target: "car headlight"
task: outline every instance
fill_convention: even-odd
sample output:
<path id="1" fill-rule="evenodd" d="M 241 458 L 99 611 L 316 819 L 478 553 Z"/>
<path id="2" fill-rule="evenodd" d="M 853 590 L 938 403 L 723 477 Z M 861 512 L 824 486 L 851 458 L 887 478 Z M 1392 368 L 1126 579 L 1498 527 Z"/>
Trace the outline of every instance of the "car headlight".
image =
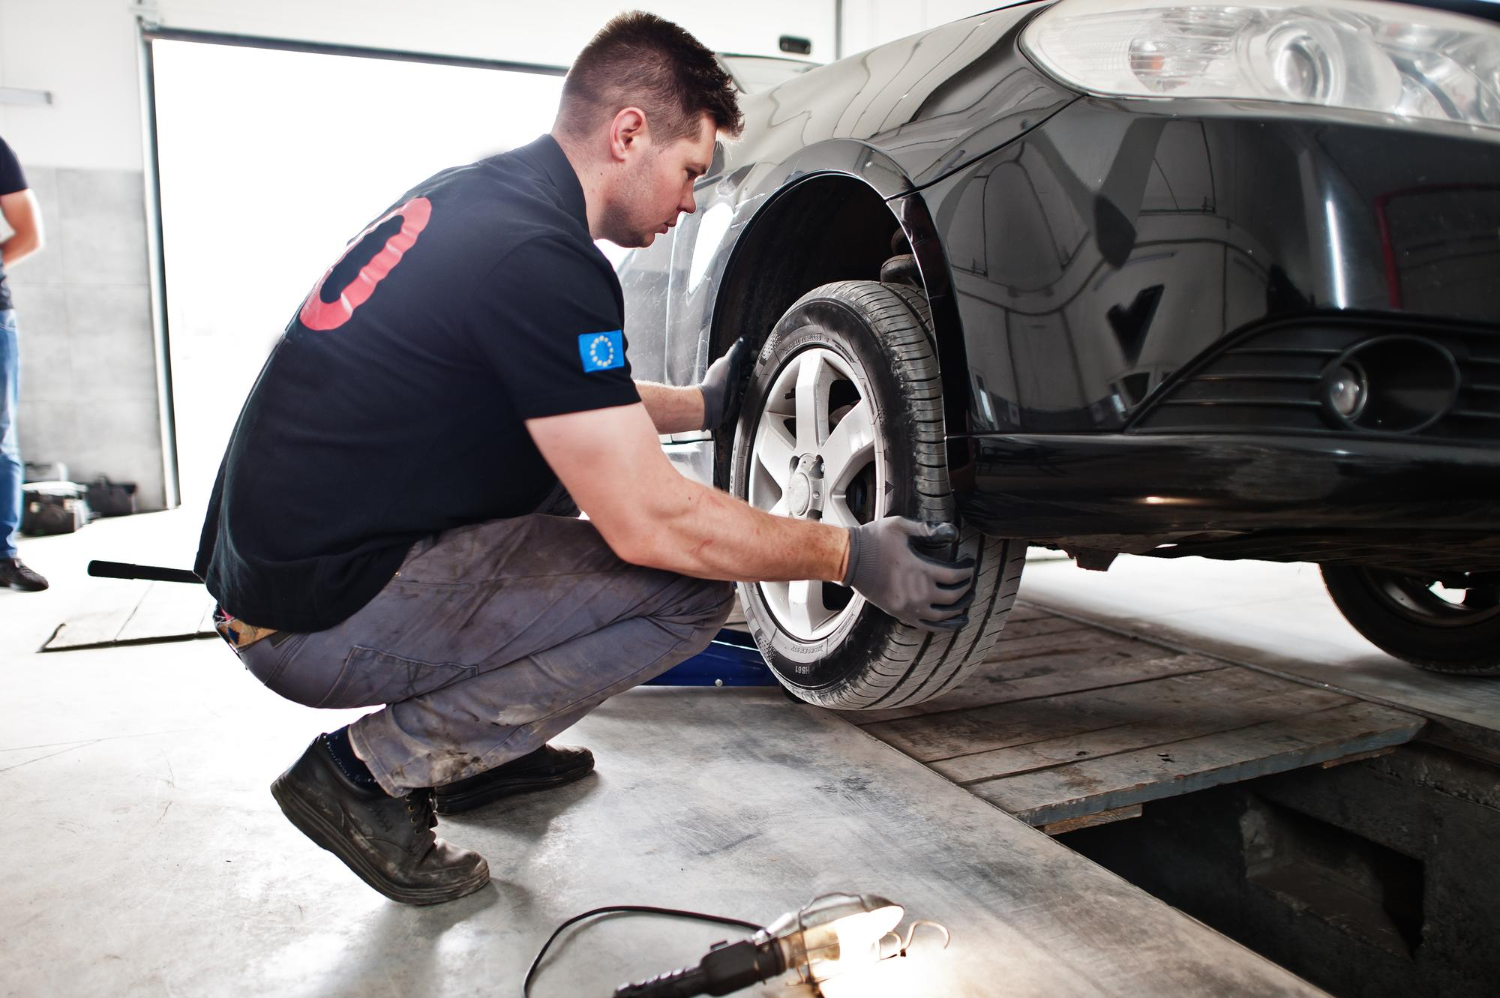
<path id="1" fill-rule="evenodd" d="M 1462 15 L 1377 0 L 1259 0 L 1184 4 L 1167 0 L 1061 0 L 1034 18 L 1023 36 L 1023 46 L 1039 66 L 1074 88 L 1097 95 L 1171 98 L 1196 97 L 1282 101 L 1394 114 L 1411 119 L 1454 121 L 1500 128 L 1500 27 Z"/>

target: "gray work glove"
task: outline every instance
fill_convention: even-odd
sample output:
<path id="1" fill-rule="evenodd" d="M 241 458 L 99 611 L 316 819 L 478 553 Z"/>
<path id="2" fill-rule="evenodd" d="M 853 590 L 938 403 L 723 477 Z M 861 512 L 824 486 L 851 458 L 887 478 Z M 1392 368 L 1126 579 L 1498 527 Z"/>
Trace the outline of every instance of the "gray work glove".
<path id="1" fill-rule="evenodd" d="M 708 368 L 702 381 L 698 386 L 704 398 L 704 430 L 716 430 L 722 428 L 738 415 L 738 407 L 748 369 L 753 360 L 751 344 L 747 338 L 740 336 L 725 354 L 714 361 Z"/>
<path id="2" fill-rule="evenodd" d="M 874 605 L 904 623 L 932 631 L 957 631 L 968 623 L 967 609 L 975 595 L 975 564 L 973 560 L 950 561 L 945 555 L 959 536 L 953 524 L 932 524 L 892 515 L 849 529 L 850 545 L 847 573 L 841 584 L 852 587 Z"/>

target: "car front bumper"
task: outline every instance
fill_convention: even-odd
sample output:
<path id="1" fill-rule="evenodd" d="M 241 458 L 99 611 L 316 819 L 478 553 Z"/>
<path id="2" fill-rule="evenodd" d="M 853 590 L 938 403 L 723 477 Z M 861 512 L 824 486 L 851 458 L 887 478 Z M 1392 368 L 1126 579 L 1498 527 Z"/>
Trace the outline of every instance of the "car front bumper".
<path id="1" fill-rule="evenodd" d="M 969 446 L 974 457 L 972 476 L 962 491 L 961 511 L 982 530 L 993 535 L 1048 540 L 1116 535 L 1141 541 L 1116 547 L 1145 550 L 1171 538 L 1199 534 L 1259 532 L 1370 532 L 1371 537 L 1397 530 L 1409 535 L 1434 532 L 1471 536 L 1478 542 L 1500 532 L 1500 449 L 1491 446 L 1435 445 L 1428 441 L 1375 440 L 1349 435 L 1098 434 L 1052 435 L 1003 434 L 950 440 L 950 446 Z"/>

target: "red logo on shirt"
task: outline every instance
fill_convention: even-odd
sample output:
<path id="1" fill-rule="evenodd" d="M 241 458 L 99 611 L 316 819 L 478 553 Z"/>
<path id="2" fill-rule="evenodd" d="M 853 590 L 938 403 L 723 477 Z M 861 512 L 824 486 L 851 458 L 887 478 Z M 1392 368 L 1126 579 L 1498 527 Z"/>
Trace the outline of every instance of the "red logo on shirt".
<path id="1" fill-rule="evenodd" d="M 376 287 L 399 263 L 405 254 L 416 242 L 431 217 L 431 202 L 424 197 L 416 197 L 371 224 L 351 245 L 316 285 L 302 306 L 299 319 L 307 328 L 320 331 L 336 329 L 348 321 L 358 307 L 370 298 Z M 401 229 L 388 239 L 380 250 L 339 293 L 333 302 L 323 301 L 322 292 L 325 284 L 341 262 L 373 231 L 397 216 L 402 218 Z"/>

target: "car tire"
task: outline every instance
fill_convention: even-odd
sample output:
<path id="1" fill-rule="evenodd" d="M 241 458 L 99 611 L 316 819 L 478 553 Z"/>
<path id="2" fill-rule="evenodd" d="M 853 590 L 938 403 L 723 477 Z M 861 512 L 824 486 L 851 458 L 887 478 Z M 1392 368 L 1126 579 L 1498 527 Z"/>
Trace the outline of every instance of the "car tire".
<path id="1" fill-rule="evenodd" d="M 820 287 L 804 295 L 785 313 L 764 344 L 751 376 L 729 460 L 730 492 L 767 511 L 847 526 L 892 513 L 932 522 L 956 522 L 958 509 L 947 472 L 941 384 L 926 298 L 914 287 L 848 280 Z M 961 523 L 958 552 L 977 560 L 977 586 L 967 625 L 957 632 L 932 633 L 900 623 L 847 588 L 830 583 L 740 583 L 740 596 L 749 629 L 780 682 L 800 700 L 836 709 L 891 708 L 919 703 L 949 691 L 988 656 L 1015 599 L 1027 547 L 1020 541 L 988 537 Z"/>
<path id="2" fill-rule="evenodd" d="M 1394 656 L 1429 671 L 1468 675 L 1500 675 L 1500 586 L 1468 588 L 1461 601 L 1434 591 L 1435 581 L 1401 572 L 1365 566 L 1323 565 L 1321 569 L 1327 591 L 1346 620 L 1369 641 Z"/>

